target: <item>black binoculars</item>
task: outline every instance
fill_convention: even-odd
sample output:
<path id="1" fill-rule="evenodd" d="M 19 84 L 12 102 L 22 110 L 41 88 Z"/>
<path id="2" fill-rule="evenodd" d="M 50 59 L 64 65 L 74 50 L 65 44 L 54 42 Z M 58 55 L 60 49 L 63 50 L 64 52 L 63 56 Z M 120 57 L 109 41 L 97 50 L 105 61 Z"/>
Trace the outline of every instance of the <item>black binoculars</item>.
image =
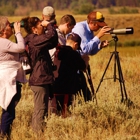
<path id="1" fill-rule="evenodd" d="M 20 21 L 20 27 L 24 27 L 24 22 L 22 21 Z M 10 22 L 10 27 L 13 28 L 14 27 L 14 23 L 16 22 L 12 22 L 11 24 Z"/>

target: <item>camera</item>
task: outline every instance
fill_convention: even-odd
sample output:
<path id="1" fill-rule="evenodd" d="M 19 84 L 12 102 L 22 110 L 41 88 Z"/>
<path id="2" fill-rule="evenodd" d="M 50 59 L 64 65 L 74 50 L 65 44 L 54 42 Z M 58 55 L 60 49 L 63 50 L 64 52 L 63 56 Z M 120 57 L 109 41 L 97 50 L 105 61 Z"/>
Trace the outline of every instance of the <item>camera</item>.
<path id="1" fill-rule="evenodd" d="M 24 27 L 24 22 L 22 21 L 20 21 L 20 27 Z M 14 22 L 12 22 L 11 24 L 10 22 L 10 27 L 13 28 L 14 28 Z"/>
<path id="2" fill-rule="evenodd" d="M 113 28 L 108 32 L 107 33 L 111 34 L 122 35 L 129 34 L 133 34 L 134 30 L 133 27 L 126 27 L 128 28 L 117 29 L 113 29 Z"/>

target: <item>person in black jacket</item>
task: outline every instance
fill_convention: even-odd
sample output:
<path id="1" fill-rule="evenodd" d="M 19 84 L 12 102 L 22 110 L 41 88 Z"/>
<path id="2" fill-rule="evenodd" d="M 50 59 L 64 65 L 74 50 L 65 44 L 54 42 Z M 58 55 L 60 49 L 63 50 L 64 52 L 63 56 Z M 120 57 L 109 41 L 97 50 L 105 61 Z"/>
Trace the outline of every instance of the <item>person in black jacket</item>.
<path id="1" fill-rule="evenodd" d="M 58 76 L 55 80 L 54 87 L 54 96 L 56 97 L 57 105 L 57 109 L 59 112 L 62 111 L 62 115 L 65 117 L 66 114 L 65 113 L 67 106 L 71 105 L 72 103 L 72 96 L 77 93 L 78 89 L 78 83 L 79 81 L 77 73 L 78 70 L 85 70 L 86 68 L 86 66 L 84 60 L 82 59 L 80 54 L 76 50 L 80 48 L 81 39 L 80 36 L 74 33 L 70 33 L 67 38 L 66 43 L 66 45 L 64 45 L 60 46 L 57 53 L 56 52 L 56 57 L 61 61 L 60 66 L 58 72 Z"/>
<path id="2" fill-rule="evenodd" d="M 39 131 L 43 131 L 44 118 L 47 114 L 48 108 L 48 98 L 51 91 L 51 84 L 53 84 L 53 78 L 54 80 L 53 74 L 53 70 L 51 58 L 48 50 L 53 48 L 57 46 L 58 42 L 58 38 L 57 33 L 54 27 L 47 21 L 40 21 L 40 19 L 36 17 L 27 17 L 22 19 L 24 23 L 24 28 L 27 33 L 27 35 L 25 38 L 25 44 L 28 45 L 29 54 L 31 59 L 31 64 L 33 68 L 33 70 L 30 75 L 29 80 L 29 84 L 34 94 L 34 109 L 32 119 L 32 125 L 33 129 L 37 132 Z M 44 30 L 44 26 L 45 28 L 47 31 Z"/>

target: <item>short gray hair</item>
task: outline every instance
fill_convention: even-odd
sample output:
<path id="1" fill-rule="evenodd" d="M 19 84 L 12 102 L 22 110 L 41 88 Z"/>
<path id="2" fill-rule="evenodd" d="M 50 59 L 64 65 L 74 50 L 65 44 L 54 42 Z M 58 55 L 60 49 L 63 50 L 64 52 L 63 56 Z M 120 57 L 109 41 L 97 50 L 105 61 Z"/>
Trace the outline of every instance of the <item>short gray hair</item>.
<path id="1" fill-rule="evenodd" d="M 5 28 L 8 20 L 8 18 L 6 16 L 0 16 L 0 35 L 1 33 Z"/>

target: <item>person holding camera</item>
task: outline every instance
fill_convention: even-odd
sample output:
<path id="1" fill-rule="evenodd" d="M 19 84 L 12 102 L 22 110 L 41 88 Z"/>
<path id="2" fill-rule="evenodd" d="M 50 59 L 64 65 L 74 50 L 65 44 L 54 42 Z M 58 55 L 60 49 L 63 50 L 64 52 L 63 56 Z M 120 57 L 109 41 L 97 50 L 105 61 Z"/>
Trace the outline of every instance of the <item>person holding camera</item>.
<path id="1" fill-rule="evenodd" d="M 51 49 L 58 45 L 58 38 L 57 33 L 55 29 L 49 22 L 45 20 L 41 21 L 38 17 L 26 17 L 21 20 L 24 22 L 24 28 L 27 33 L 26 37 L 24 38 L 25 40 L 25 44 L 28 45 L 29 54 L 31 59 L 31 63 L 33 67 L 33 69 L 30 75 L 29 80 L 29 84 L 34 94 L 34 109 L 32 117 L 32 127 L 35 132 L 43 132 L 44 121 L 44 117 L 47 116 L 48 110 L 48 98 L 52 91 L 52 85 L 54 81 L 53 72 L 52 61 L 49 53 L 49 49 Z"/>
<path id="2" fill-rule="evenodd" d="M 81 41 L 80 48 L 81 46 L 81 56 L 85 61 L 88 68 L 88 63 L 89 59 L 88 55 L 94 55 L 98 52 L 103 48 L 105 48 L 109 44 L 107 40 L 102 41 L 100 40 L 105 34 L 107 32 L 111 30 L 111 28 L 107 26 L 106 22 L 105 24 L 105 19 L 102 13 L 94 11 L 92 12 L 90 12 L 87 17 L 87 20 L 76 23 L 76 24 L 72 30 L 72 32 L 76 33 L 80 36 L 82 40 Z M 91 92 L 88 87 L 86 81 L 86 79 L 83 73 L 84 72 L 79 71 L 79 78 L 81 82 L 80 82 L 79 86 L 83 93 L 85 100 L 86 101 L 91 100 L 92 96 Z M 94 32 L 97 32 L 95 31 L 100 31 L 95 35 L 97 36 L 94 36 Z"/>
<path id="3" fill-rule="evenodd" d="M 19 53 L 21 53 L 25 51 L 24 39 L 23 38 L 20 31 L 20 26 L 21 26 L 20 22 L 15 22 L 11 27 L 11 25 L 7 17 L 3 16 L 0 16 L 0 41 L 1 45 L 0 50 L 0 106 L 2 107 L 2 111 L 0 125 L 0 139 L 9 138 L 10 138 L 10 134 L 11 126 L 15 117 L 15 108 L 19 101 L 21 97 L 21 87 L 23 86 L 20 84 L 25 82 L 25 75 L 23 71 L 22 66 L 19 59 Z M 9 39 L 15 32 L 15 38 L 16 36 L 17 43 L 10 41 Z M 13 31 L 14 28 L 14 32 Z"/>

